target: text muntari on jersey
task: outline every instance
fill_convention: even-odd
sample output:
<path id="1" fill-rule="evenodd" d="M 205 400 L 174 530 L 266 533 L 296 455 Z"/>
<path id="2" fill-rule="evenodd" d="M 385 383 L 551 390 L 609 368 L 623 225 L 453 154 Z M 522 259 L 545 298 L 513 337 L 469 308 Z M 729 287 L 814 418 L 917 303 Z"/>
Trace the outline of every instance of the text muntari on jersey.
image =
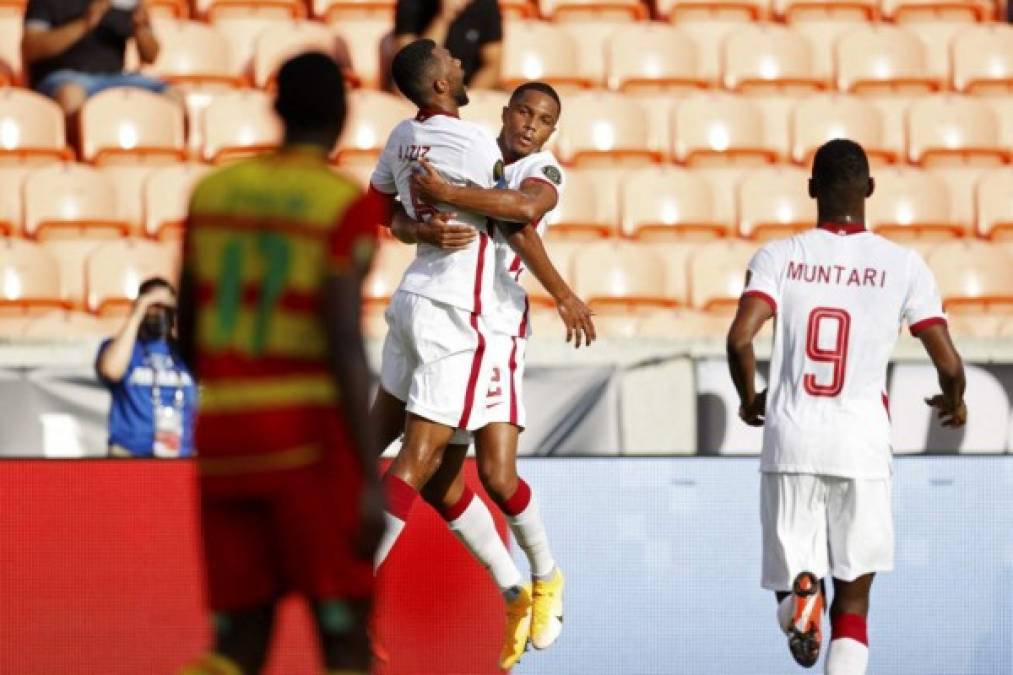
<path id="1" fill-rule="evenodd" d="M 874 268 L 856 268 L 839 265 L 826 265 L 789 261 L 787 267 L 787 276 L 789 280 L 821 284 L 865 287 L 869 286 L 881 288 L 885 286 L 886 270 Z"/>

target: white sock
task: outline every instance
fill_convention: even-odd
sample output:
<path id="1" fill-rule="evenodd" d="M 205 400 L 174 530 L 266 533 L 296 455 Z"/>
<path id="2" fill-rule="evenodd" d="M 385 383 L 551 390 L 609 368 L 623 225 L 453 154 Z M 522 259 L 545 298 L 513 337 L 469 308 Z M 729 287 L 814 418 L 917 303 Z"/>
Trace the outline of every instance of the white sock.
<path id="1" fill-rule="evenodd" d="M 795 599 L 794 595 L 790 594 L 779 602 L 777 609 L 777 620 L 780 627 L 785 634 L 788 634 L 794 615 L 794 603 Z"/>
<path id="2" fill-rule="evenodd" d="M 498 587 L 504 592 L 510 591 L 521 585 L 522 581 L 521 575 L 498 533 L 491 513 L 480 498 L 474 497 L 460 516 L 448 523 L 450 528 L 481 564 L 488 569 Z"/>
<path id="3" fill-rule="evenodd" d="M 826 675 L 866 675 L 868 660 L 868 646 L 859 641 L 848 637 L 841 637 L 831 641 L 828 656 L 826 662 Z"/>
<path id="4" fill-rule="evenodd" d="M 405 521 L 384 510 L 385 530 L 375 554 L 374 563 L 374 573 L 378 570 L 389 554 L 405 526 Z"/>
<path id="5" fill-rule="evenodd" d="M 515 516 L 508 516 L 507 520 L 520 548 L 524 551 L 528 559 L 532 576 L 537 579 L 548 579 L 555 568 L 555 563 L 551 552 L 547 535 L 536 500 L 533 495 L 525 509 Z"/>

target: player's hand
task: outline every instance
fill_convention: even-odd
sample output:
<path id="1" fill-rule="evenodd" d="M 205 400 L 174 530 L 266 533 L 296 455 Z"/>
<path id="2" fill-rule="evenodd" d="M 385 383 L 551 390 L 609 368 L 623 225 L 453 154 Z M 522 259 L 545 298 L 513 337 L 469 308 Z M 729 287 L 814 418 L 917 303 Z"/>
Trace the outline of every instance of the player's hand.
<path id="1" fill-rule="evenodd" d="M 110 8 L 111 4 L 111 0 L 92 0 L 87 9 L 84 16 L 86 24 L 89 30 L 95 28 L 101 21 Z"/>
<path id="2" fill-rule="evenodd" d="M 937 411 L 937 417 L 944 427 L 958 428 L 965 425 L 967 417 L 967 411 L 966 406 L 963 400 L 954 403 L 947 400 L 945 396 L 940 393 L 930 398 L 925 399 L 926 404 L 933 408 Z"/>
<path id="3" fill-rule="evenodd" d="M 438 173 L 426 159 L 422 158 L 417 161 L 418 168 L 413 172 L 410 180 L 413 193 L 430 204 L 445 202 L 449 196 L 449 191 L 453 186 Z"/>
<path id="4" fill-rule="evenodd" d="M 568 344 L 572 339 L 575 348 L 580 348 L 582 341 L 585 346 L 589 346 L 596 338 L 596 331 L 592 318 L 592 312 L 584 302 L 573 293 L 557 300 L 557 311 L 567 330 L 566 340 Z"/>
<path id="5" fill-rule="evenodd" d="M 364 487 L 360 499 L 360 525 L 355 544 L 358 555 L 363 559 L 372 560 L 384 532 L 384 500 L 381 485 L 378 480 L 371 480 Z"/>
<path id="6" fill-rule="evenodd" d="M 739 410 L 740 419 L 750 426 L 759 427 L 764 425 L 767 389 L 758 394 L 749 402 L 742 405 Z"/>
<path id="7" fill-rule="evenodd" d="M 468 248 L 478 235 L 477 230 L 472 226 L 452 224 L 450 221 L 456 218 L 457 214 L 452 212 L 437 212 L 428 220 L 419 224 L 416 236 L 417 240 L 447 251 L 454 251 Z"/>

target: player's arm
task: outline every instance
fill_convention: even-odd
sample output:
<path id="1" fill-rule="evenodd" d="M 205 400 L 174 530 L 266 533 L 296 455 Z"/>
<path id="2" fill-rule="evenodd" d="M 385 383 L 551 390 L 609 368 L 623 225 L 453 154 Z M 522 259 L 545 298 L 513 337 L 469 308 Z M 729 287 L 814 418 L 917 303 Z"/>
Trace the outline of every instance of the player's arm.
<path id="1" fill-rule="evenodd" d="M 736 314 L 727 336 L 726 349 L 731 376 L 740 400 L 739 417 L 750 426 L 762 426 L 765 407 L 766 391 L 756 394 L 755 387 L 756 361 L 753 346 L 753 341 L 765 322 L 774 315 L 774 310 L 770 303 L 761 297 L 747 294 L 740 299 Z"/>
<path id="2" fill-rule="evenodd" d="M 517 190 L 455 185 L 447 181 L 423 158 L 418 161 L 419 171 L 414 172 L 411 179 L 413 191 L 429 204 L 447 204 L 468 212 L 477 213 L 500 220 L 522 223 L 536 222 L 555 207 L 558 201 L 558 191 L 546 181 L 535 179 L 525 180 Z"/>
<path id="3" fill-rule="evenodd" d="M 477 237 L 477 230 L 471 226 L 450 224 L 457 214 L 452 212 L 437 212 L 425 222 L 417 221 L 411 218 L 400 203 L 395 203 L 392 210 L 391 230 L 396 238 L 406 244 L 425 243 L 444 250 L 453 251 L 467 248 Z"/>
<path id="4" fill-rule="evenodd" d="M 953 344 L 946 323 L 937 323 L 920 330 L 917 335 L 925 348 L 937 371 L 940 386 L 942 393 L 926 399 L 926 403 L 937 410 L 937 416 L 944 427 L 959 427 L 965 424 L 967 416 L 967 409 L 963 398 L 966 385 L 964 369 L 961 359 Z"/>

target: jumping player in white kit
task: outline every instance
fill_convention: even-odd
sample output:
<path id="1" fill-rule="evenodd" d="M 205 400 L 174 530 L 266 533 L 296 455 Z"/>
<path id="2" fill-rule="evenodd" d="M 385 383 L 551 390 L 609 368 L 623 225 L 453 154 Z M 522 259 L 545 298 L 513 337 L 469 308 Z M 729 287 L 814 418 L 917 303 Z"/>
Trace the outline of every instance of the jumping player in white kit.
<path id="1" fill-rule="evenodd" d="M 858 143 L 834 139 L 820 148 L 814 159 L 808 194 L 817 200 L 819 225 L 813 230 L 763 246 L 750 261 L 745 291 L 726 341 L 730 370 L 741 400 L 740 416 L 747 424 L 764 427 L 761 464 L 762 586 L 777 593 L 779 625 L 788 637 L 790 651 L 799 664 L 811 668 L 819 659 L 825 598 L 822 578 L 832 575 L 835 595 L 830 609 L 831 639 L 826 665 L 827 675 L 865 675 L 868 662 L 867 616 L 873 575 L 893 568 L 894 540 L 891 507 L 891 457 L 889 412 L 885 386 L 888 361 L 902 323 L 921 340 L 938 373 L 942 393 L 926 400 L 945 426 L 958 427 L 966 422 L 964 367 L 951 341 L 935 279 L 919 254 L 865 230 L 864 203 L 874 188 L 866 155 Z M 776 316 L 768 390 L 757 394 L 754 387 L 755 359 L 751 343 L 765 321 Z"/>

